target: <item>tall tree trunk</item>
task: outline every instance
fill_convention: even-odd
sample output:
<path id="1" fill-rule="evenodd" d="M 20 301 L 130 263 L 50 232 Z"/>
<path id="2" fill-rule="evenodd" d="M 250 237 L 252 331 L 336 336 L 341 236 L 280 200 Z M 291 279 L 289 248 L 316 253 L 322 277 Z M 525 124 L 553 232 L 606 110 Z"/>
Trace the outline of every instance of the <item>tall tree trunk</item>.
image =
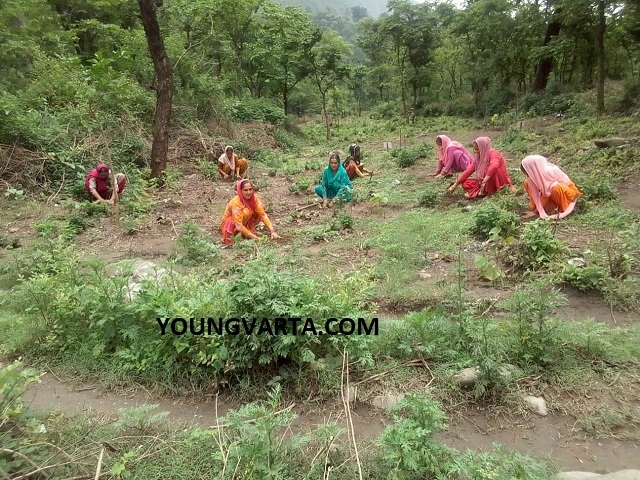
<path id="1" fill-rule="evenodd" d="M 540 59 L 537 67 L 535 79 L 532 88 L 532 92 L 539 92 L 545 90 L 553 65 L 553 55 L 547 55 Z M 552 15 L 546 30 L 543 46 L 547 46 L 553 39 L 555 37 L 559 35 L 562 25 L 560 18 L 561 10 L 559 7 Z"/>
<path id="2" fill-rule="evenodd" d="M 326 139 L 330 141 L 330 128 L 328 114 L 326 106 L 326 92 L 322 92 L 321 94 L 322 104 L 322 109 L 325 120 L 326 132 Z"/>
<path id="3" fill-rule="evenodd" d="M 605 111 L 604 96 L 605 70 L 605 55 L 604 40 L 606 27 L 605 6 L 605 0 L 598 0 L 598 20 L 597 43 L 598 67 L 597 94 L 597 116 L 599 117 L 603 115 Z"/>
<path id="4" fill-rule="evenodd" d="M 151 177 L 162 181 L 167 163 L 169 133 L 172 97 L 172 69 L 166 54 L 155 10 L 156 6 L 155 0 L 138 0 L 141 16 L 150 54 L 153 61 L 156 74 L 156 108 L 154 120 L 154 127 L 151 157 Z"/>

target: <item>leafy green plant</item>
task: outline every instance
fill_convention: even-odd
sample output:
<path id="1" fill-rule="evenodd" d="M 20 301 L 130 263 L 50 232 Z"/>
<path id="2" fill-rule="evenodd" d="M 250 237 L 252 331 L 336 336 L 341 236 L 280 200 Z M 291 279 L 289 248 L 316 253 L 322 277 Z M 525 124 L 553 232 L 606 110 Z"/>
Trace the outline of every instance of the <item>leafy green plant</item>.
<path id="1" fill-rule="evenodd" d="M 389 479 L 416 478 L 452 478 L 460 472 L 455 461 L 456 452 L 435 440 L 434 436 L 437 432 L 446 428 L 446 417 L 437 403 L 431 399 L 413 396 L 407 396 L 392 408 L 390 412 L 394 422 L 385 428 L 379 439 L 379 443 L 382 449 L 382 459 L 389 470 Z"/>
<path id="2" fill-rule="evenodd" d="M 430 208 L 434 207 L 439 204 L 441 198 L 441 194 L 434 189 L 426 189 L 421 192 L 418 197 L 418 207 Z"/>
<path id="3" fill-rule="evenodd" d="M 312 183 L 312 179 L 308 178 L 299 178 L 297 181 L 290 185 L 289 186 L 289 191 L 293 192 L 294 193 L 306 192 L 308 190 Z"/>
<path id="4" fill-rule="evenodd" d="M 562 351 L 561 345 L 562 339 L 556 334 L 557 326 L 550 318 L 553 309 L 562 303 L 564 299 L 559 292 L 547 283 L 541 282 L 530 287 L 518 288 L 506 303 L 506 307 L 511 314 L 514 323 L 509 326 L 515 341 L 512 360 L 515 364 L 525 367 L 532 365 L 543 367 L 549 366 L 559 359 Z"/>
<path id="5" fill-rule="evenodd" d="M 24 194 L 24 190 L 22 189 L 17 189 L 13 187 L 9 187 L 5 192 L 3 197 L 15 200 L 22 198 L 23 198 Z"/>
<path id="6" fill-rule="evenodd" d="M 489 202 L 485 202 L 477 208 L 473 214 L 474 224 L 470 232 L 483 240 L 494 236 L 505 238 L 516 234 L 519 227 L 517 215 L 514 212 L 506 210 L 494 203 Z"/>
<path id="7" fill-rule="evenodd" d="M 22 362 L 16 361 L 8 365 L 0 364 L 0 431 L 2 431 L 8 422 L 16 421 L 24 412 L 25 406 L 21 399 L 22 396 L 26 391 L 29 385 L 39 380 L 39 376 L 34 370 L 23 368 Z"/>
<path id="8" fill-rule="evenodd" d="M 602 267 L 597 265 L 589 265 L 582 267 L 570 265 L 564 266 L 563 273 L 562 273 L 564 282 L 582 291 L 602 291 L 606 284 L 607 274 L 606 270 Z"/>
<path id="9" fill-rule="evenodd" d="M 181 227 L 181 232 L 176 242 L 185 252 L 176 256 L 177 261 L 185 265 L 195 265 L 209 263 L 218 259 L 219 253 L 217 246 L 208 236 L 204 235 L 201 228 L 196 224 L 192 222 L 188 222 Z"/>
<path id="10" fill-rule="evenodd" d="M 494 281 L 504 278 L 504 273 L 496 263 L 490 259 L 483 255 L 476 255 L 474 259 L 474 263 L 480 274 L 484 278 L 493 282 Z"/>
<path id="11" fill-rule="evenodd" d="M 330 230 L 335 231 L 340 231 L 349 229 L 353 229 L 355 222 L 354 218 L 349 214 L 343 211 L 338 212 L 334 214 L 330 221 L 329 226 Z"/>
<path id="12" fill-rule="evenodd" d="M 548 222 L 541 220 L 536 220 L 525 225 L 519 242 L 519 262 L 525 268 L 534 270 L 550 264 L 560 254 L 568 251 L 567 246 L 560 240 L 555 237 Z"/>

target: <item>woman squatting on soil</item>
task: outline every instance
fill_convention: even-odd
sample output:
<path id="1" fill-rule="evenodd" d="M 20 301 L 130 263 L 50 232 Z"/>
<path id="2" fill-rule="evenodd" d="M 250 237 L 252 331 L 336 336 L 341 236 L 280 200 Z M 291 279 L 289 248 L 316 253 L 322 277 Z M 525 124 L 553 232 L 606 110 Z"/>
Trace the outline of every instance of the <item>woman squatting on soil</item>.
<path id="1" fill-rule="evenodd" d="M 221 219 L 220 227 L 222 238 L 222 243 L 228 245 L 232 245 L 232 239 L 236 234 L 240 233 L 243 238 L 252 239 L 256 239 L 260 236 L 255 229 L 261 221 L 270 232 L 272 239 L 282 238 L 277 233 L 266 213 L 263 205 L 255 193 L 254 185 L 247 179 L 237 181 L 236 189 L 237 195 L 229 202 Z"/>
<path id="2" fill-rule="evenodd" d="M 111 171 L 109 166 L 105 164 L 99 164 L 92 170 L 88 174 L 85 180 L 84 186 L 85 190 L 92 200 L 110 203 L 116 203 L 120 194 L 122 193 L 126 185 L 126 177 L 122 172 L 114 175 Z M 115 184 L 118 188 L 113 188 Z"/>

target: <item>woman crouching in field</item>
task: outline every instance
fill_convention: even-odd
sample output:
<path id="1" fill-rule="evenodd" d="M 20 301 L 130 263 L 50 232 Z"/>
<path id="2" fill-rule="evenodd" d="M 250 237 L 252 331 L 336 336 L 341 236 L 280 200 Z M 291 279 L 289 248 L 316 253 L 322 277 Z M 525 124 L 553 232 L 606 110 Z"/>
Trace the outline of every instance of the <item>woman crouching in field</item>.
<path id="1" fill-rule="evenodd" d="M 499 190 L 507 186 L 514 192 L 516 190 L 509 176 L 504 158 L 498 150 L 492 148 L 490 139 L 487 137 L 478 137 L 473 144 L 473 148 L 476 155 L 475 159 L 469 166 L 449 188 L 447 192 L 451 193 L 456 189 L 458 185 L 462 185 L 466 198 L 473 198 L 492 195 Z M 475 172 L 477 177 L 469 180 L 469 176 Z"/>
<path id="2" fill-rule="evenodd" d="M 347 173 L 350 180 L 353 180 L 357 177 L 364 177 L 365 173 L 371 175 L 374 173 L 371 171 L 366 169 L 362 160 L 360 145 L 354 144 L 349 145 L 349 155 L 344 162 L 343 165 Z"/>
<path id="3" fill-rule="evenodd" d="M 123 191 L 126 185 L 126 176 L 122 173 L 113 175 L 108 165 L 100 163 L 97 167 L 90 171 L 85 180 L 84 186 L 87 193 L 92 199 L 101 202 L 116 203 L 119 196 Z"/>
<path id="4" fill-rule="evenodd" d="M 551 163 L 544 157 L 540 155 L 533 155 L 523 158 L 521 166 L 521 170 L 527 177 L 524 183 L 525 189 L 529 197 L 531 211 L 526 214 L 527 218 L 538 215 L 541 219 L 562 219 L 569 215 L 574 209 L 578 197 L 583 195 L 574 183 L 557 165 Z"/>
<path id="5" fill-rule="evenodd" d="M 243 238 L 256 239 L 260 236 L 256 231 L 257 226 L 261 221 L 271 233 L 271 238 L 276 239 L 280 238 L 270 221 L 261 202 L 255 194 L 254 187 L 250 181 L 245 179 L 238 182 L 236 188 L 237 195 L 229 202 L 222 217 L 220 226 L 222 237 L 222 243 L 229 245 L 232 244 L 232 237 L 240 232 Z"/>
<path id="6" fill-rule="evenodd" d="M 218 158 L 218 171 L 222 179 L 226 179 L 231 176 L 234 179 L 243 178 L 248 168 L 248 160 L 244 158 L 240 158 L 234 151 L 233 147 L 229 145 L 225 147 L 225 152 Z"/>
<path id="7" fill-rule="evenodd" d="M 451 140 L 447 135 L 439 135 L 436 139 L 436 148 L 438 157 L 438 161 L 435 173 L 432 175 L 436 178 L 450 175 L 457 172 L 463 172 L 473 161 L 473 157 L 461 143 Z"/>
<path id="8" fill-rule="evenodd" d="M 334 153 L 329 157 L 329 165 L 325 168 L 323 172 L 321 184 L 315 187 L 315 193 L 323 199 L 322 207 L 331 207 L 337 198 L 346 201 L 351 201 L 351 193 L 352 185 L 348 175 L 345 169 L 340 163 L 340 159 L 338 155 Z"/>

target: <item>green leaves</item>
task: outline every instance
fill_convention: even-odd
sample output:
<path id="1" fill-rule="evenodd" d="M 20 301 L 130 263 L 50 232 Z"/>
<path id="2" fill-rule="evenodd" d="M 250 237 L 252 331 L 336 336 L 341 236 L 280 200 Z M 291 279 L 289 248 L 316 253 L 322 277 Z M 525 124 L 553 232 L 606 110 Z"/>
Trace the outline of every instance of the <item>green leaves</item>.
<path id="1" fill-rule="evenodd" d="M 481 255 L 476 255 L 474 259 L 474 263 L 480 274 L 484 278 L 493 282 L 494 281 L 504 278 L 504 273 L 497 264 L 485 256 Z"/>

